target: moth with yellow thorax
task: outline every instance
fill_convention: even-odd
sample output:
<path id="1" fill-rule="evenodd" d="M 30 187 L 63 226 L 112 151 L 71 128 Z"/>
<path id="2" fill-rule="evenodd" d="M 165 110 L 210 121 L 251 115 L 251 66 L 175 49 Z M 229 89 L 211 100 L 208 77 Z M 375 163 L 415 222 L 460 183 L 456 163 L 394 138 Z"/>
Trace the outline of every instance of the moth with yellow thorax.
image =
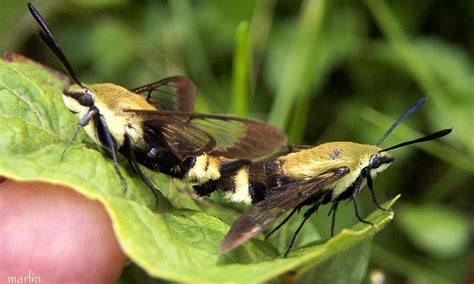
<path id="1" fill-rule="evenodd" d="M 63 91 L 63 100 L 67 108 L 81 118 L 61 157 L 83 127 L 89 136 L 110 155 L 123 186 L 127 187 L 117 163 L 117 152 L 123 154 L 129 161 L 133 169 L 157 197 L 157 190 L 143 172 L 141 166 L 192 182 L 202 183 L 220 178 L 220 167 L 229 164 L 237 165 L 232 160 L 239 159 L 237 164 L 247 163 L 246 159 L 256 158 L 276 151 L 287 144 L 286 135 L 280 130 L 260 121 L 221 115 L 198 114 L 193 112 L 197 89 L 191 80 L 182 76 L 169 77 L 131 90 L 109 83 L 84 85 L 78 78 L 47 26 L 43 18 L 33 5 L 29 2 L 28 9 L 40 27 L 40 36 L 61 62 L 74 83 Z"/>
<path id="2" fill-rule="evenodd" d="M 303 215 L 303 219 L 293 236 L 284 256 L 288 254 L 299 232 L 311 215 L 323 204 L 332 203 L 331 211 L 332 217 L 331 236 L 334 232 L 335 216 L 338 204 L 343 200 L 352 200 L 354 205 L 356 217 L 363 223 L 371 224 L 360 216 L 357 205 L 357 197 L 362 187 L 367 184 L 375 204 L 380 210 L 390 210 L 381 207 L 376 199 L 373 187 L 373 179 L 379 173 L 383 171 L 394 161 L 393 156 L 387 151 L 408 145 L 440 138 L 450 133 L 452 129 L 446 129 L 421 138 L 409 141 L 384 149 L 379 146 L 398 124 L 424 104 L 427 99 L 421 99 L 398 119 L 379 141 L 376 145 L 371 145 L 348 142 L 330 142 L 313 147 L 309 146 L 292 146 L 300 150 L 276 158 L 261 161 L 231 169 L 222 168 L 220 179 L 195 186 L 197 194 L 202 196 L 207 195 L 217 189 L 221 190 L 231 201 L 245 202 L 253 205 L 232 225 L 221 247 L 221 252 L 226 252 L 236 247 L 257 234 L 269 226 L 279 218 L 289 212 L 286 218 L 265 237 L 271 235 L 290 219 L 292 215 L 308 204 L 310 207 Z"/>

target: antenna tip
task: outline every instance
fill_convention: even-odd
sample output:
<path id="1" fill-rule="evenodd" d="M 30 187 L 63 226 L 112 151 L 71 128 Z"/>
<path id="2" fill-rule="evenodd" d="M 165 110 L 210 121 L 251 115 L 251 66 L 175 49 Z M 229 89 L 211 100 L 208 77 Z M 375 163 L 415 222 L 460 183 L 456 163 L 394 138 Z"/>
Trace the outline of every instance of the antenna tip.
<path id="1" fill-rule="evenodd" d="M 420 99 L 419 99 L 416 105 L 418 105 L 418 107 L 420 107 L 425 104 L 428 100 L 428 97 L 424 97 Z"/>
<path id="2" fill-rule="evenodd" d="M 35 6 L 30 2 L 28 2 L 27 5 L 28 8 L 33 17 L 38 21 L 38 16 L 41 20 L 41 16 Z"/>
<path id="3" fill-rule="evenodd" d="M 448 129 L 444 129 L 437 132 L 433 134 L 433 139 L 435 139 L 443 137 L 451 133 L 452 132 L 452 128 L 446 128 Z"/>
<path id="4" fill-rule="evenodd" d="M 452 127 L 447 129 L 442 130 L 440 134 L 443 136 L 450 134 L 452 132 L 453 128 Z"/>

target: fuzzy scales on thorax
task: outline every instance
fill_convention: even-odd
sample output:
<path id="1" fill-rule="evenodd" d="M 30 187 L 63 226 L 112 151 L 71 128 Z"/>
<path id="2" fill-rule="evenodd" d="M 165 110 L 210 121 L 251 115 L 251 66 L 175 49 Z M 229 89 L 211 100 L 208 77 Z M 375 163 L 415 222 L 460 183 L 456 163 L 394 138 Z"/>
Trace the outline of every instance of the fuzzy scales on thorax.
<path id="1" fill-rule="evenodd" d="M 131 138 L 135 145 L 140 146 L 144 143 L 140 117 L 136 116 L 133 112 L 122 112 L 127 109 L 136 110 L 156 110 L 156 108 L 147 102 L 145 98 L 117 85 L 109 83 L 104 83 L 102 84 L 92 84 L 89 88 L 95 95 L 95 105 L 99 110 L 101 115 L 104 117 L 109 130 L 119 147 L 123 144 L 124 138 L 124 134 L 127 133 Z M 95 127 L 92 124 L 91 128 Z"/>
<path id="2" fill-rule="evenodd" d="M 285 175 L 297 180 L 307 180 L 327 173 L 344 166 L 349 168 L 351 172 L 333 184 L 329 189 L 333 189 L 333 198 L 337 197 L 348 187 L 352 184 L 359 175 L 362 169 L 368 165 L 371 156 L 380 151 L 379 147 L 371 145 L 361 144 L 350 142 L 331 142 L 316 146 L 316 147 L 289 154 L 279 158 L 283 163 L 282 169 Z"/>

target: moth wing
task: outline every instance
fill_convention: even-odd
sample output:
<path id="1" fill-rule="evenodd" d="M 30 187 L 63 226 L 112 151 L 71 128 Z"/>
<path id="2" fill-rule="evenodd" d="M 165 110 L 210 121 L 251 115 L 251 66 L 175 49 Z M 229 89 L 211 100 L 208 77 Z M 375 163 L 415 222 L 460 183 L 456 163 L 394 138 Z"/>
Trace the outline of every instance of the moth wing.
<path id="1" fill-rule="evenodd" d="M 140 112 L 144 131 L 145 139 L 152 141 L 161 141 L 163 145 L 177 157 L 182 160 L 190 156 L 197 156 L 211 151 L 215 148 L 216 142 L 212 136 L 205 132 L 197 128 L 185 121 L 179 118 L 167 115 L 163 116 L 156 112 L 150 112 L 145 115 Z"/>
<path id="2" fill-rule="evenodd" d="M 239 219 L 234 223 L 225 237 L 220 249 L 222 254 L 238 246 L 256 235 L 290 210 L 294 209 L 308 198 L 319 191 L 323 190 L 325 187 L 338 180 L 350 172 L 349 167 L 341 167 L 332 171 L 309 180 L 290 184 L 278 188 L 274 188 L 269 196 L 265 199 L 253 205 L 239 217 Z"/>
<path id="3" fill-rule="evenodd" d="M 283 147 L 287 144 L 287 136 L 281 130 L 262 121 L 222 115 L 218 115 L 191 113 L 176 113 L 174 114 L 188 120 L 191 125 L 211 135 L 216 141 L 216 148 L 209 154 L 235 159 L 253 159 L 276 151 Z"/>
<path id="4" fill-rule="evenodd" d="M 132 111 L 143 117 L 145 121 L 149 120 L 153 117 L 173 121 L 180 125 L 187 124 L 186 127 L 206 133 L 215 140 L 214 148 L 206 152 L 207 153 L 234 159 L 253 159 L 276 151 L 283 147 L 287 144 L 287 136 L 279 129 L 261 121 L 222 115 L 201 114 L 195 113 L 171 111 L 125 110 Z M 175 128 L 170 127 L 170 131 Z"/>
<path id="5" fill-rule="evenodd" d="M 287 136 L 279 129 L 261 121 L 246 119 L 242 119 L 228 116 L 216 117 L 197 116 L 190 121 L 193 125 L 211 135 L 216 141 L 216 147 L 210 154 L 235 159 L 254 159 L 277 151 L 287 144 Z"/>
<path id="6" fill-rule="evenodd" d="M 159 110 L 177 111 L 190 112 L 194 111 L 195 102 L 197 94 L 197 87 L 190 79 L 184 76 L 171 76 L 146 85 L 131 89 L 132 92 L 146 96 L 147 101 L 155 106 Z"/>

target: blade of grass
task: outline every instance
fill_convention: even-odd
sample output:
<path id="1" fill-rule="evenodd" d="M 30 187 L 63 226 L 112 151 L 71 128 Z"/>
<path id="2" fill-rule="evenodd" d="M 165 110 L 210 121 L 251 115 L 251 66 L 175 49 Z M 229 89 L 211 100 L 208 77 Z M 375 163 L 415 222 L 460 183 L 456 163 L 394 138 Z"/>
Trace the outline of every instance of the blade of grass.
<path id="1" fill-rule="evenodd" d="M 251 97 L 253 96 L 260 71 L 264 52 L 267 45 L 269 33 L 273 22 L 276 0 L 268 0 L 266 1 L 257 1 L 250 25 L 250 48 L 252 52 L 252 66 L 251 64 L 252 71 L 250 79 L 250 89 L 249 93 Z"/>
<path id="2" fill-rule="evenodd" d="M 181 31 L 182 37 L 177 39 L 182 41 L 178 46 L 185 46 L 184 51 L 186 57 L 186 61 L 189 65 L 189 71 L 196 77 L 196 81 L 199 82 L 199 86 L 202 86 L 207 89 L 217 87 L 217 82 L 212 70 L 211 65 L 205 51 L 204 45 L 196 29 L 195 17 L 190 2 L 185 0 L 186 1 L 170 1 L 169 3 L 175 22 L 177 30 Z"/>
<path id="3" fill-rule="evenodd" d="M 303 135 L 307 125 L 308 117 L 309 109 L 310 111 L 311 101 L 310 103 L 311 98 L 309 95 L 304 97 L 300 97 L 296 99 L 295 109 L 288 132 L 288 136 L 290 141 L 294 143 L 299 143 L 302 141 Z"/>
<path id="4" fill-rule="evenodd" d="M 249 42 L 249 25 L 247 21 L 242 21 L 237 28 L 235 38 L 235 49 L 233 59 L 232 86 L 233 110 L 233 114 L 241 116 L 246 116 L 248 112 L 249 89 L 249 85 L 251 54 Z"/>
<path id="5" fill-rule="evenodd" d="M 285 67 L 281 74 L 281 78 L 272 107 L 269 119 L 270 122 L 278 127 L 285 128 L 296 98 L 303 95 L 301 87 L 312 82 L 313 78 L 308 78 L 306 70 L 308 65 L 307 59 L 310 52 L 313 52 L 312 48 L 312 44 L 319 36 L 327 4 L 325 0 L 318 1 L 314 0 L 305 1 L 302 7 L 302 14 L 299 21 L 299 26 L 285 61 Z"/>
<path id="6" fill-rule="evenodd" d="M 439 176 L 434 184 L 427 189 L 423 195 L 423 202 L 430 202 L 439 201 L 444 199 L 449 196 L 452 196 L 457 189 L 463 185 L 469 184 L 469 179 L 472 179 L 472 175 L 458 168 L 452 168 L 448 169 Z"/>
<path id="7" fill-rule="evenodd" d="M 469 122 L 464 119 L 453 104 L 446 96 L 446 91 L 441 88 L 437 82 L 436 78 L 423 61 L 421 57 L 402 28 L 396 17 L 387 5 L 385 1 L 381 0 L 365 0 L 366 5 L 377 23 L 380 29 L 388 39 L 392 47 L 399 53 L 401 60 L 403 60 L 411 72 L 415 80 L 426 95 L 432 97 L 434 102 L 439 110 L 451 115 L 461 133 L 471 133 Z M 474 144 L 470 135 L 460 135 L 459 138 L 470 152 L 471 156 L 474 155 Z"/>

